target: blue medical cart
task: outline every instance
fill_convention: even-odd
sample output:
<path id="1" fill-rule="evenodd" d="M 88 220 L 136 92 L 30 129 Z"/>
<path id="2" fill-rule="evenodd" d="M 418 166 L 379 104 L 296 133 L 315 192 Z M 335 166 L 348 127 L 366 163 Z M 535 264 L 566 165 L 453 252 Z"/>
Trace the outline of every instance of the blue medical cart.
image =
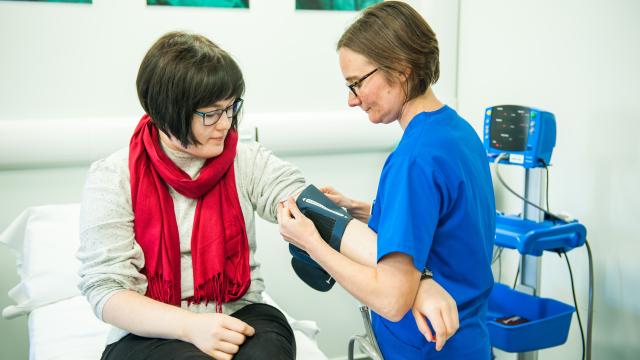
<path id="1" fill-rule="evenodd" d="M 517 291 L 497 282 L 490 296 L 487 322 L 492 346 L 507 352 L 518 352 L 518 359 L 536 360 L 538 350 L 563 344 L 566 340 L 575 308 L 553 299 L 539 297 L 541 256 L 544 251 L 567 251 L 585 244 L 586 228 L 577 221 L 568 222 L 557 219 L 545 219 L 545 214 L 540 207 L 531 204 L 542 204 L 544 197 L 543 170 L 550 164 L 551 156 L 556 139 L 556 125 L 554 115 L 543 110 L 513 105 L 501 105 L 485 109 L 484 134 L 484 144 L 491 162 L 521 166 L 525 169 L 524 209 L 520 216 L 497 214 L 495 245 L 516 250 L 521 254 L 520 267 L 521 275 Z M 508 319 L 516 316 L 527 320 L 521 323 L 507 324 L 499 319 Z"/>

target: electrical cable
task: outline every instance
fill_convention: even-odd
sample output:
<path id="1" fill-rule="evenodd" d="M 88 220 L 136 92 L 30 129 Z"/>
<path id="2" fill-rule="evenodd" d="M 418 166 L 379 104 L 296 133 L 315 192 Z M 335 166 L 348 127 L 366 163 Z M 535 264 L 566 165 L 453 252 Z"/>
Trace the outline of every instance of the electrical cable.
<path id="1" fill-rule="evenodd" d="M 502 265 L 501 256 L 504 248 L 503 247 L 495 246 L 494 248 L 492 260 L 492 262 L 491 260 L 492 267 L 495 262 L 499 260 L 498 265 L 498 282 L 500 282 L 501 278 Z"/>
<path id="2" fill-rule="evenodd" d="M 593 311 L 593 304 L 594 282 L 593 261 L 591 249 L 589 243 L 585 238 L 585 244 L 587 249 L 589 264 L 589 282 L 588 305 L 587 332 L 587 340 L 586 344 L 587 357 L 586 355 L 587 360 L 591 360 L 592 338 Z"/>
<path id="3" fill-rule="evenodd" d="M 547 213 L 550 213 L 549 196 L 549 168 L 547 164 L 544 159 L 540 159 L 545 169 L 546 177 L 546 189 L 545 193 L 546 201 L 545 199 Z"/>
<path id="4" fill-rule="evenodd" d="M 496 262 L 495 261 L 499 259 L 502 254 L 502 252 L 504 248 L 502 247 L 497 246 L 497 249 L 494 250 L 494 255 L 492 260 L 492 264 Z"/>
<path id="5" fill-rule="evenodd" d="M 498 259 L 498 282 L 501 282 L 502 272 L 502 261 L 501 254 Z"/>
<path id="6" fill-rule="evenodd" d="M 554 219 L 558 219 L 563 221 L 568 222 L 564 217 L 550 212 L 550 211 L 546 210 L 538 205 L 525 198 L 512 189 L 504 180 L 501 175 L 499 169 L 500 161 L 509 154 L 506 153 L 502 153 L 498 155 L 494 161 L 495 165 L 495 172 L 498 179 L 505 188 L 515 196 L 523 201 L 527 204 L 541 211 L 549 216 Z"/>
<path id="7" fill-rule="evenodd" d="M 586 359 L 591 360 L 592 337 L 593 301 L 594 282 L 593 275 L 593 262 L 591 250 L 588 242 L 585 238 L 585 245 L 587 249 L 589 268 L 588 306 L 587 329 L 587 335 L 586 346 L 585 343 L 583 329 L 579 315 L 579 310 L 574 292 L 573 294 L 574 298 L 574 304 L 576 308 L 576 312 L 579 322 L 582 342 L 583 344 L 583 360 L 586 352 Z M 549 169 L 547 163 L 542 159 L 540 159 L 545 169 L 546 175 L 546 208 L 548 213 L 550 213 L 549 196 Z M 565 256 L 568 265 L 570 264 L 565 252 Z M 571 277 L 572 285 L 572 292 L 573 290 L 573 277 Z"/>
<path id="8" fill-rule="evenodd" d="M 567 264 L 570 276 L 572 293 L 574 304 L 576 310 L 576 314 L 579 326 L 582 344 L 582 355 L 581 359 L 585 360 L 585 353 L 586 349 L 585 338 L 581 319 L 577 302 L 577 299 L 575 291 L 574 280 L 571 267 L 570 262 L 567 255 L 565 250 L 561 250 L 561 252 L 564 256 Z"/>
<path id="9" fill-rule="evenodd" d="M 520 263 L 521 263 L 519 260 L 517 270 L 514 280 L 514 282 L 512 287 L 515 291 L 517 283 L 520 271 Z"/>

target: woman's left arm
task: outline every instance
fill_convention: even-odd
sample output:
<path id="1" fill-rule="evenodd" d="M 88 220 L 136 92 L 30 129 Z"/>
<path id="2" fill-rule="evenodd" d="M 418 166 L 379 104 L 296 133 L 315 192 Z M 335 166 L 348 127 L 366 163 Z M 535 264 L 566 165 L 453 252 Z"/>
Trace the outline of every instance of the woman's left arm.
<path id="1" fill-rule="evenodd" d="M 419 287 L 421 273 L 414 267 L 412 259 L 409 255 L 397 252 L 386 255 L 375 266 L 367 266 L 352 260 L 331 248 L 320 236 L 313 223 L 300 212 L 293 199 L 289 199 L 286 205 L 279 205 L 278 214 L 281 235 L 287 240 L 305 251 L 328 272 L 350 293 L 377 313 L 391 321 L 399 321 L 411 309 Z M 374 232 L 360 232 L 366 236 L 376 237 Z"/>
<path id="2" fill-rule="evenodd" d="M 271 222 L 276 222 L 277 204 L 284 198 L 300 192 L 305 185 L 305 178 L 298 168 L 292 164 L 277 157 L 269 150 L 260 144 L 252 141 L 248 141 L 238 145 L 238 164 L 239 172 L 236 176 L 257 214 L 262 218 Z"/>

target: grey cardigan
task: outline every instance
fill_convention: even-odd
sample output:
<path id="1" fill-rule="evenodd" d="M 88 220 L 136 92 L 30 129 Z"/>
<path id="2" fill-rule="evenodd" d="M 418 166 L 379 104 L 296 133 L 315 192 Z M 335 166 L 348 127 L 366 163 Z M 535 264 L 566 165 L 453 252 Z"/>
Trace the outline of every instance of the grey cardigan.
<path id="1" fill-rule="evenodd" d="M 102 320 L 102 311 L 105 304 L 112 295 L 125 289 L 145 294 L 147 286 L 147 279 L 140 271 L 144 265 L 144 255 L 134 236 L 127 147 L 91 165 L 83 192 L 80 215 L 80 245 L 77 256 L 81 263 L 79 274 L 81 278 L 79 287 L 90 303 L 96 316 Z M 299 170 L 290 164 L 278 158 L 258 143 L 251 141 L 238 142 L 237 153 L 234 163 L 237 190 L 246 226 L 250 250 L 251 285 L 245 295 L 237 301 L 223 304 L 223 313 L 230 314 L 251 303 L 263 302 L 261 294 L 265 287 L 260 271 L 260 265 L 255 259 L 256 243 L 254 210 L 260 217 L 275 223 L 278 201 L 304 188 L 305 180 Z M 190 246 L 193 220 L 197 201 L 181 195 L 168 186 L 173 201 L 180 238 L 181 264 L 181 298 L 185 299 L 193 295 L 193 278 Z M 204 160 L 163 147 L 170 159 L 194 179 L 203 165 Z M 215 304 L 188 304 L 183 299 L 181 307 L 196 312 L 215 312 Z M 106 344 L 117 341 L 129 332 L 113 327 Z"/>

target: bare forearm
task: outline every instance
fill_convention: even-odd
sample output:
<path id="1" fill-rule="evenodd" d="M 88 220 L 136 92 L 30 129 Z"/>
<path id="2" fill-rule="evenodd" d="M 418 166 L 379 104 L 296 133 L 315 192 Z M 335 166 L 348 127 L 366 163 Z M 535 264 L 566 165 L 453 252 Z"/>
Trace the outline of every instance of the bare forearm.
<path id="1" fill-rule="evenodd" d="M 412 304 L 417 325 L 428 340 L 433 338 L 431 331 L 425 320 L 429 319 L 436 332 L 437 346 L 438 350 L 442 349 L 446 340 L 456 332 L 459 326 L 457 307 L 454 299 L 433 279 L 420 281 L 417 292 Z M 348 258 L 365 266 L 368 272 L 376 266 L 377 246 L 377 235 L 365 224 L 353 219 L 348 225 L 343 236 L 340 252 Z M 334 277 L 344 288 L 385 318 L 393 320 L 402 315 L 405 304 L 392 305 L 381 301 L 367 297 L 367 289 L 355 289 L 351 286 L 354 281 L 372 281 L 365 279 L 354 279 L 354 277 L 340 277 L 340 273 L 331 273 Z M 361 292 L 365 295 L 361 298 L 355 294 Z M 393 306 L 397 307 L 394 312 Z"/>
<path id="2" fill-rule="evenodd" d="M 303 215 L 293 199 L 289 199 L 286 204 L 281 204 L 278 209 L 279 229 L 284 239 L 304 250 L 325 270 L 351 294 L 389 320 L 396 321 L 400 320 L 413 304 L 419 284 L 420 272 L 415 269 L 411 256 L 398 252 L 387 254 L 376 263 L 376 234 L 364 224 L 354 220 L 348 224 L 340 247 L 350 258 L 335 250 L 321 238 L 312 221 Z"/>
<path id="3" fill-rule="evenodd" d="M 350 293 L 360 301 L 389 320 L 398 321 L 411 308 L 419 285 L 419 272 L 411 267 L 409 259 L 409 265 L 395 258 L 389 259 L 385 258 L 384 263 L 375 264 L 375 248 L 373 257 L 367 258 L 367 263 L 372 261 L 374 265 L 364 265 L 337 252 L 323 241 L 310 251 L 310 255 L 326 270 Z M 361 261 L 366 257 L 359 256 Z"/>
<path id="4" fill-rule="evenodd" d="M 184 341 L 188 341 L 184 330 L 186 320 L 192 313 L 179 307 L 162 303 L 149 298 L 133 291 L 125 290 L 115 294 L 108 300 L 103 309 L 103 320 L 117 327 L 128 331 L 139 336 L 172 339 L 178 339 Z"/>
<path id="5" fill-rule="evenodd" d="M 363 201 L 356 200 L 352 200 L 352 204 L 349 209 L 349 213 L 355 218 L 359 220 L 364 223 L 367 223 L 369 219 L 371 211 L 371 204 Z"/>
<path id="6" fill-rule="evenodd" d="M 340 253 L 357 263 L 371 267 L 375 267 L 377 262 L 376 256 L 377 252 L 377 235 L 366 224 L 356 220 L 350 221 L 345 230 L 340 247 Z"/>

